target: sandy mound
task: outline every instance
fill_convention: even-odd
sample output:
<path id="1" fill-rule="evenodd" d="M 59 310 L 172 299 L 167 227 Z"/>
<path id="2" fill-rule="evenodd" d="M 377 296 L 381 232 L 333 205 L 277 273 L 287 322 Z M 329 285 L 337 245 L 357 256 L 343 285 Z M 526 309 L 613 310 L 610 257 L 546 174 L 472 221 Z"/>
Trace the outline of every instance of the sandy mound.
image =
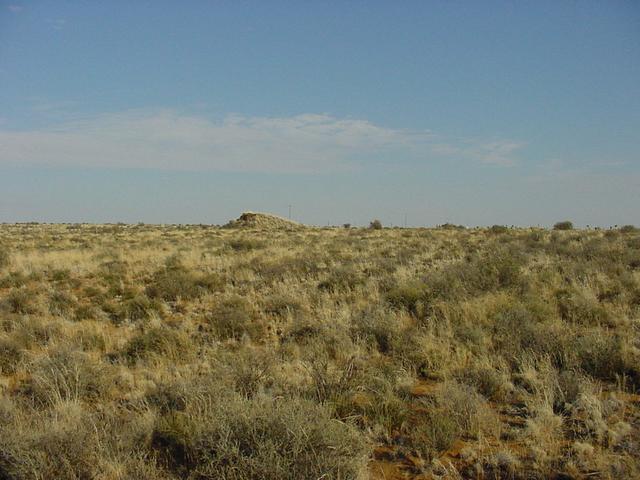
<path id="1" fill-rule="evenodd" d="M 225 227 L 232 228 L 245 228 L 289 230 L 303 228 L 304 226 L 297 222 L 278 216 L 265 213 L 251 212 L 245 212 L 237 219 L 231 221 L 225 225 Z"/>

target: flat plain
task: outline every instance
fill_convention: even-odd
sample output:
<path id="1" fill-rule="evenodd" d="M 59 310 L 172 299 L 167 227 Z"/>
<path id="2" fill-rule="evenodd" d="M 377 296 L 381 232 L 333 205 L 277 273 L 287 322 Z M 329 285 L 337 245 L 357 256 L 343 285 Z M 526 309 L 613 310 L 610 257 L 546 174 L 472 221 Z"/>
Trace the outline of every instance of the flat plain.
<path id="1" fill-rule="evenodd" d="M 450 225 L 430 229 L 304 228 L 225 228 L 202 225 L 5 224 L 0 226 L 0 479 L 429 479 L 640 478 L 640 234 L 632 227 L 607 230 L 554 230 L 501 227 L 466 229 Z"/>

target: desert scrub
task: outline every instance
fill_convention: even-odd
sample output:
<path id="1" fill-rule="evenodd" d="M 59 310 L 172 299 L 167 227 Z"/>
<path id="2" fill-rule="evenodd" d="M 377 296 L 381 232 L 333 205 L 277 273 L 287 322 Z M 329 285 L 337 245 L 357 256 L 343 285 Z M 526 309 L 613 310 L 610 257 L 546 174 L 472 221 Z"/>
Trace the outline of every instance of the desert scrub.
<path id="1" fill-rule="evenodd" d="M 97 443 L 96 433 L 92 428 L 89 416 L 79 403 L 71 402 L 58 402 L 52 413 L 42 412 L 23 419 L 14 418 L 12 422 L 0 425 L 0 473 L 7 479 L 45 478 L 67 479 L 90 478 L 97 474 L 96 463 L 97 457 L 94 447 Z"/>
<path id="2" fill-rule="evenodd" d="M 228 247 L 234 251 L 241 252 L 254 250 L 264 248 L 266 245 L 266 241 L 252 238 L 248 238 L 239 238 L 231 240 L 227 243 Z"/>
<path id="3" fill-rule="evenodd" d="M 224 286 L 223 280 L 214 274 L 198 274 L 190 270 L 183 265 L 178 257 L 171 257 L 165 262 L 165 266 L 155 273 L 146 288 L 146 294 L 151 298 L 158 298 L 167 301 L 175 302 L 179 299 L 192 300 L 199 297 L 208 292 L 222 290 Z"/>
<path id="4" fill-rule="evenodd" d="M 260 340 L 264 334 L 264 327 L 258 319 L 254 308 L 242 297 L 237 295 L 225 298 L 213 308 L 211 312 L 206 315 L 205 321 L 206 328 L 212 331 L 218 339 L 225 340 L 233 339 L 240 340 L 245 336 L 254 340 Z"/>
<path id="5" fill-rule="evenodd" d="M 1 271 L 9 266 L 10 259 L 10 255 L 8 249 L 4 245 L 0 244 L 0 271 Z"/>
<path id="6" fill-rule="evenodd" d="M 416 467 L 405 476 L 421 475 L 499 478 L 548 478 L 561 472 L 579 479 L 598 471 L 603 478 L 636 478 L 640 469 L 636 432 L 639 413 L 636 397 L 640 383 L 637 320 L 640 309 L 638 232 L 590 230 L 556 231 L 515 228 L 382 229 L 302 228 L 291 231 L 173 225 L 0 225 L 0 243 L 12 253 L 11 263 L 0 272 L 0 478 L 193 478 L 350 478 L 377 475 L 381 463 L 375 454 L 387 451 L 392 464 L 415 458 Z M 462 449 L 451 466 L 440 458 L 443 452 L 456 453 Z M 230 247 L 237 239 L 256 248 Z M 369 457 L 370 471 L 361 470 Z"/>
<path id="7" fill-rule="evenodd" d="M 13 289 L 8 293 L 0 303 L 0 307 L 9 312 L 19 314 L 28 314 L 35 313 L 37 309 L 35 302 L 36 293 L 24 287 L 23 288 Z"/>
<path id="8" fill-rule="evenodd" d="M 291 398 L 276 400 L 266 397 L 247 399 L 227 392 L 189 400 L 185 410 L 160 417 L 154 429 L 152 444 L 169 469 L 182 478 L 282 479 L 327 478 L 358 479 L 363 475 L 367 454 L 366 439 L 352 427 L 331 417 L 331 410 L 306 400 Z"/>
<path id="9" fill-rule="evenodd" d="M 352 290 L 361 285 L 364 285 L 365 279 L 355 268 L 342 266 L 332 270 L 326 278 L 317 285 L 320 290 L 331 292 L 343 292 Z"/>
<path id="10" fill-rule="evenodd" d="M 146 360 L 156 356 L 161 356 L 177 362 L 182 362 L 188 359 L 193 347 L 188 338 L 184 333 L 167 327 L 154 326 L 142 331 L 130 339 L 120 354 L 128 363 L 132 364 L 140 360 Z"/>
<path id="11" fill-rule="evenodd" d="M 413 424 L 409 434 L 409 440 L 410 444 L 419 454 L 425 460 L 430 461 L 435 457 L 449 449 L 461 433 L 461 429 L 455 420 L 446 409 L 437 408 L 428 411 L 418 417 Z"/>
<path id="12" fill-rule="evenodd" d="M 403 309 L 417 316 L 421 316 L 425 311 L 425 307 L 430 299 L 429 294 L 429 290 L 427 286 L 424 282 L 417 280 L 411 280 L 392 287 L 386 292 L 385 297 L 388 303 L 394 307 Z"/>
<path id="13" fill-rule="evenodd" d="M 65 291 L 56 290 L 49 295 L 48 304 L 49 310 L 52 315 L 63 316 L 69 315 L 77 306 L 77 299 L 71 294 Z"/>
<path id="14" fill-rule="evenodd" d="M 95 401 L 99 399 L 104 400 L 110 381 L 110 370 L 107 365 L 100 364 L 91 359 L 85 352 L 63 348 L 47 352 L 43 357 L 35 359 L 25 366 L 30 375 L 29 379 L 20 386 L 21 393 L 37 404 L 52 406 L 59 402 L 74 401 Z"/>
<path id="15" fill-rule="evenodd" d="M 373 348 L 383 354 L 390 354 L 394 351 L 398 350 L 399 344 L 402 340 L 402 333 L 399 325 L 395 317 L 385 313 L 383 309 L 364 312 L 354 319 L 354 323 L 351 329 L 351 335 L 354 342 L 362 342 L 369 348 Z"/>
<path id="16" fill-rule="evenodd" d="M 12 338 L 5 336 L 0 336 L 0 375 L 7 375 L 15 373 L 17 367 L 22 357 L 23 347 L 19 342 Z"/>

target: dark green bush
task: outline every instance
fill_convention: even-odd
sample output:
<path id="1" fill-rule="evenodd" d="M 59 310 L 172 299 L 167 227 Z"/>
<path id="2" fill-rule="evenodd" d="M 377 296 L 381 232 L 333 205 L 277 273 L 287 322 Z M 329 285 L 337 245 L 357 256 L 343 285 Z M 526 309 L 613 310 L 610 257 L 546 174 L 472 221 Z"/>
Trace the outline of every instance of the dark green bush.
<path id="1" fill-rule="evenodd" d="M 573 345 L 575 353 L 577 357 L 579 367 L 587 374 L 599 379 L 609 381 L 614 381 L 622 376 L 630 373 L 635 377 L 635 373 L 630 371 L 630 366 L 624 356 L 622 340 L 620 337 L 610 335 L 597 330 L 593 330 L 586 334 L 576 337 Z"/>
<path id="2" fill-rule="evenodd" d="M 554 230 L 573 230 L 573 223 L 570 221 L 561 221 L 556 223 L 555 223 L 553 227 Z"/>
<path id="3" fill-rule="evenodd" d="M 494 225 L 489 228 L 490 233 L 495 234 L 501 234 L 506 233 L 509 231 L 508 227 L 507 227 L 503 225 Z"/>
<path id="4" fill-rule="evenodd" d="M 428 300 L 429 296 L 429 292 L 425 283 L 418 280 L 414 280 L 395 286 L 386 292 L 385 298 L 388 303 L 394 307 L 403 309 L 415 315 L 421 315 Z"/>
<path id="5" fill-rule="evenodd" d="M 383 226 L 380 220 L 376 219 L 375 219 L 370 222 L 369 227 L 370 229 L 379 230 L 383 228 Z"/>

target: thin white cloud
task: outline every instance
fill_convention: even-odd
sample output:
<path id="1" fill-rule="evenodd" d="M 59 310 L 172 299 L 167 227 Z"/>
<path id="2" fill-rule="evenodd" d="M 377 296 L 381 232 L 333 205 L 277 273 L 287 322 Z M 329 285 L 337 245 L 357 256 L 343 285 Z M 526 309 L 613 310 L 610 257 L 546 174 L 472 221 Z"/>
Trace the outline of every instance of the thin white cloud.
<path id="1" fill-rule="evenodd" d="M 66 25 L 67 22 L 66 19 L 58 18 L 49 18 L 48 20 L 47 18 L 47 23 L 51 25 L 53 29 L 59 31 L 63 29 Z"/>
<path id="2" fill-rule="evenodd" d="M 412 131 L 382 127 L 365 120 L 336 117 L 324 114 L 306 114 L 289 117 L 253 117 L 230 115 L 219 121 L 169 111 L 149 112 L 129 111 L 63 123 L 46 129 L 25 131 L 0 130 L 0 165 L 105 167 L 203 171 L 248 171 L 306 173 L 350 170 L 360 168 L 368 155 L 380 158 L 430 161 L 441 159 L 469 160 L 498 165 L 512 165 L 515 161 L 514 156 L 521 144 L 509 141 L 476 142 L 462 141 L 446 141 L 429 131 Z"/>
<path id="3" fill-rule="evenodd" d="M 12 4 L 7 6 L 7 9 L 13 13 L 19 13 L 21 10 L 22 12 L 23 7 L 19 5 Z"/>

